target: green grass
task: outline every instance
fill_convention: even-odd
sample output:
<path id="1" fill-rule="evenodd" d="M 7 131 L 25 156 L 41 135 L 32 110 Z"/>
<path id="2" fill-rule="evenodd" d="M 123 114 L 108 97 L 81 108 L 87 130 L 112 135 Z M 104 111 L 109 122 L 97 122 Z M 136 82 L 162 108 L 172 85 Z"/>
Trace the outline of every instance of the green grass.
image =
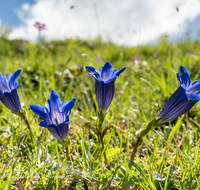
<path id="1" fill-rule="evenodd" d="M 176 75 L 181 65 L 186 66 L 191 75 L 192 81 L 200 79 L 199 53 L 200 49 L 200 43 L 187 41 L 177 44 L 161 43 L 156 46 L 122 47 L 109 43 L 93 41 L 95 47 L 89 47 L 88 42 L 75 39 L 51 42 L 55 46 L 53 50 L 48 49 L 42 50 L 41 44 L 48 46 L 46 42 L 36 45 L 17 40 L 11 41 L 0 38 L 0 70 L 3 75 L 15 72 L 18 68 L 23 70 L 18 78 L 18 82 L 22 86 L 18 89 L 23 107 L 27 110 L 30 124 L 35 137 L 30 137 L 28 129 L 21 119 L 1 104 L 0 126 L 0 189 L 65 189 L 69 188 L 83 189 L 85 182 L 90 190 L 96 187 L 104 189 L 162 189 L 166 190 L 175 189 L 200 189 L 200 155 L 199 151 L 200 139 L 200 104 L 198 103 L 190 110 L 187 117 L 183 116 L 159 127 L 152 131 L 143 139 L 143 143 L 140 145 L 134 162 L 129 160 L 131 151 L 136 141 L 138 133 L 162 108 L 170 96 L 179 86 Z M 47 100 L 52 89 L 57 91 L 62 101 L 69 100 L 76 96 L 75 106 L 72 110 L 69 136 L 71 140 L 70 150 L 71 162 L 66 161 L 66 155 L 65 150 L 47 130 L 39 126 L 39 117 L 30 110 L 29 104 L 44 104 Z M 111 61 L 113 68 L 121 69 L 124 65 L 128 67 L 115 82 L 115 95 L 105 120 L 104 127 L 113 125 L 113 129 L 108 131 L 104 139 L 109 165 L 107 169 L 104 164 L 104 157 L 96 134 L 97 104 L 95 94 L 95 81 L 84 68 L 85 65 L 93 66 L 98 69 L 107 61 Z M 130 57 L 138 54 L 143 62 L 136 64 Z M 153 57 L 154 52 L 158 52 L 158 58 Z M 81 56 L 84 52 L 88 57 Z"/>

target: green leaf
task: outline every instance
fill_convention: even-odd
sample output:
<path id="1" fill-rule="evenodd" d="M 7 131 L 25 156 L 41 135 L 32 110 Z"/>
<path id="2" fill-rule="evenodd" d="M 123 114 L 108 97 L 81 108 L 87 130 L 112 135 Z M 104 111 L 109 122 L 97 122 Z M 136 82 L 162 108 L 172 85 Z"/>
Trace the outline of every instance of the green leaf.
<path id="1" fill-rule="evenodd" d="M 120 153 L 120 148 L 111 148 L 113 149 L 109 149 L 105 151 L 106 153 L 107 159 L 113 158 L 111 157 L 118 155 L 116 154 Z M 102 162 L 104 160 L 103 156 L 102 158 Z"/>
<path id="2" fill-rule="evenodd" d="M 170 134 L 169 135 L 168 140 L 166 141 L 170 142 L 180 128 L 182 123 L 182 119 L 184 118 L 184 114 L 183 116 L 179 118 L 176 124 L 173 128 Z"/>
<path id="3" fill-rule="evenodd" d="M 91 153 L 90 154 L 89 142 L 85 142 L 83 143 L 84 145 L 85 151 L 86 159 L 90 159 Z"/>
<path id="4" fill-rule="evenodd" d="M 151 189 L 152 190 L 156 190 L 156 188 L 154 184 L 154 182 L 153 184 L 150 178 L 151 177 L 148 177 L 142 169 L 136 164 L 131 160 L 127 158 L 126 159 L 131 165 L 135 167 L 137 171 L 139 171 L 142 176 L 142 179 L 147 182 L 145 183 L 148 184 Z M 143 184 L 140 184 L 143 188 L 148 189 L 149 189 L 147 186 L 142 183 Z"/>

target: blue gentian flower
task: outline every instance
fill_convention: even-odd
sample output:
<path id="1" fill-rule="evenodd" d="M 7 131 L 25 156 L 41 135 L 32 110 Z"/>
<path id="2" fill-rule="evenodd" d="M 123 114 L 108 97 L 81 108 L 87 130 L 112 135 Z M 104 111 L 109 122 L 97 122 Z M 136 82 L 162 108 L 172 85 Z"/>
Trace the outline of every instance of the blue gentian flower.
<path id="1" fill-rule="evenodd" d="M 62 102 L 59 97 L 58 93 L 56 91 L 52 90 L 50 94 L 50 98 L 47 101 L 44 106 L 44 108 L 40 105 L 38 104 L 30 105 L 30 107 L 34 113 L 38 114 L 41 117 L 39 118 L 43 121 L 40 122 L 40 126 L 45 127 L 49 130 L 51 134 L 59 140 L 62 141 L 66 140 L 68 133 L 69 129 L 69 125 L 68 125 L 70 122 L 69 117 L 71 110 L 73 107 L 75 102 L 75 98 L 73 98 L 69 103 L 68 101 Z M 45 107 L 45 111 L 44 109 Z"/>
<path id="2" fill-rule="evenodd" d="M 95 88 L 96 96 L 98 104 L 99 111 L 101 111 L 106 112 L 106 111 L 109 107 L 114 96 L 115 88 L 115 81 L 118 77 L 126 68 L 127 67 L 122 68 L 119 72 L 118 69 L 112 70 L 112 65 L 110 62 L 106 62 L 104 66 L 99 69 L 99 73 L 94 67 L 89 66 L 85 66 L 86 70 L 90 73 L 90 75 L 94 77 L 96 82 Z"/>
<path id="3" fill-rule="evenodd" d="M 200 80 L 196 81 L 192 84 L 191 83 L 190 75 L 186 68 L 182 66 L 180 68 L 181 75 L 180 76 L 178 72 L 177 74 L 177 78 L 180 84 L 180 87 L 174 92 L 165 105 L 157 117 L 157 118 L 159 121 L 159 123 L 164 123 L 174 119 L 189 111 L 200 99 Z"/>
<path id="4" fill-rule="evenodd" d="M 21 71 L 21 70 L 22 69 L 18 70 L 12 75 L 13 74 L 8 74 L 8 76 L 3 76 L 0 72 L 0 99 L 3 104 L 9 109 L 13 112 L 15 113 L 19 113 L 22 109 L 21 107 L 21 103 L 17 89 L 21 85 L 17 85 L 17 78 L 19 75 Z"/>

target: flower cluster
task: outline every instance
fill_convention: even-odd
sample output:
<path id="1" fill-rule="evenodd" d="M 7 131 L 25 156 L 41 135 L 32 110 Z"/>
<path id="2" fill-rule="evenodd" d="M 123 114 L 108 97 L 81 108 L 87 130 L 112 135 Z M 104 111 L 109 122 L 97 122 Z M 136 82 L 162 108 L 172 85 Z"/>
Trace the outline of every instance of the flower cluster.
<path id="1" fill-rule="evenodd" d="M 38 22 L 37 21 L 34 25 L 38 30 L 40 32 L 43 30 L 47 30 L 46 25 L 42 23 Z"/>
<path id="2" fill-rule="evenodd" d="M 200 80 L 191 83 L 190 75 L 185 67 L 181 66 L 180 69 L 181 74 L 177 73 L 177 77 L 180 84 L 180 86 L 172 95 L 166 103 L 163 108 L 160 112 L 142 131 L 140 137 L 142 137 L 148 133 L 152 129 L 162 124 L 170 121 L 176 118 L 189 111 L 200 99 Z M 41 121 L 39 126 L 45 127 L 49 130 L 52 135 L 61 141 L 65 141 L 67 137 L 69 129 L 69 125 L 70 121 L 69 118 L 71 110 L 76 102 L 74 97 L 69 103 L 68 101 L 62 102 L 59 97 L 58 93 L 56 91 L 52 90 L 49 98 L 45 104 L 43 109 L 42 105 L 36 104 L 30 105 L 31 110 L 40 116 Z M 97 71 L 94 67 L 89 66 L 85 66 L 86 70 L 90 73 L 91 76 L 95 78 L 95 88 L 96 96 L 98 104 L 100 118 L 102 116 L 101 125 L 114 96 L 115 90 L 115 81 L 119 76 L 126 68 L 125 67 L 118 71 L 118 69 L 112 70 L 112 65 L 110 62 L 106 62 L 104 66 Z M 17 88 L 21 86 L 17 84 L 17 79 L 21 71 L 22 70 L 17 70 L 14 74 L 10 74 L 6 77 L 0 73 L 0 101 L 8 108 L 14 113 L 20 115 L 22 109 L 20 100 Z"/>

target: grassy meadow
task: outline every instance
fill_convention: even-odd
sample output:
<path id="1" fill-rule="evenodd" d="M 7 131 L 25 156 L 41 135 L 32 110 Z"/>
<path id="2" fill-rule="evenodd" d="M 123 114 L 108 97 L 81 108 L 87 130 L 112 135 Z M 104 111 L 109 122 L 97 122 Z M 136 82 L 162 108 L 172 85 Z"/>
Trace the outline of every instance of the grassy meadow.
<path id="1" fill-rule="evenodd" d="M 111 43 L 105 43 L 98 39 L 94 41 L 83 41 L 76 39 L 71 39 L 63 41 L 41 42 L 37 44 L 33 44 L 20 40 L 10 41 L 4 38 L 0 38 L 0 71 L 4 76 L 19 69 L 23 69 L 18 78 L 18 84 L 22 84 L 18 89 L 23 108 L 27 110 L 29 120 L 34 136 L 30 136 L 29 130 L 20 118 L 0 103 L 0 189 L 33 189 L 37 190 L 50 189 L 90 189 L 95 190 L 100 189 L 167 190 L 200 189 L 200 103 L 196 104 L 188 113 L 174 120 L 155 129 L 145 136 L 139 148 L 134 161 L 129 169 L 130 154 L 136 141 L 139 132 L 162 108 L 168 99 L 179 86 L 176 75 L 181 65 L 185 66 L 190 73 L 192 81 L 200 80 L 200 42 L 184 41 L 175 45 L 162 40 L 155 46 L 122 47 Z M 29 105 L 34 104 L 44 105 L 47 100 L 52 89 L 59 93 L 62 102 L 76 97 L 75 105 L 71 112 L 70 119 L 71 119 L 69 137 L 71 139 L 70 152 L 71 161 L 67 161 L 65 150 L 51 134 L 47 129 L 39 126 L 39 116 L 32 112 Z M 97 112 L 98 108 L 95 93 L 95 81 L 83 67 L 87 65 L 92 66 L 98 70 L 107 60 L 113 64 L 113 69 L 128 66 L 115 82 L 115 94 L 104 123 L 104 127 L 111 126 L 104 137 L 105 149 L 109 164 L 105 167 L 103 154 L 96 133 Z M 53 49 L 49 48 L 50 43 L 54 45 Z M 141 61 L 135 60 L 136 54 Z"/>

